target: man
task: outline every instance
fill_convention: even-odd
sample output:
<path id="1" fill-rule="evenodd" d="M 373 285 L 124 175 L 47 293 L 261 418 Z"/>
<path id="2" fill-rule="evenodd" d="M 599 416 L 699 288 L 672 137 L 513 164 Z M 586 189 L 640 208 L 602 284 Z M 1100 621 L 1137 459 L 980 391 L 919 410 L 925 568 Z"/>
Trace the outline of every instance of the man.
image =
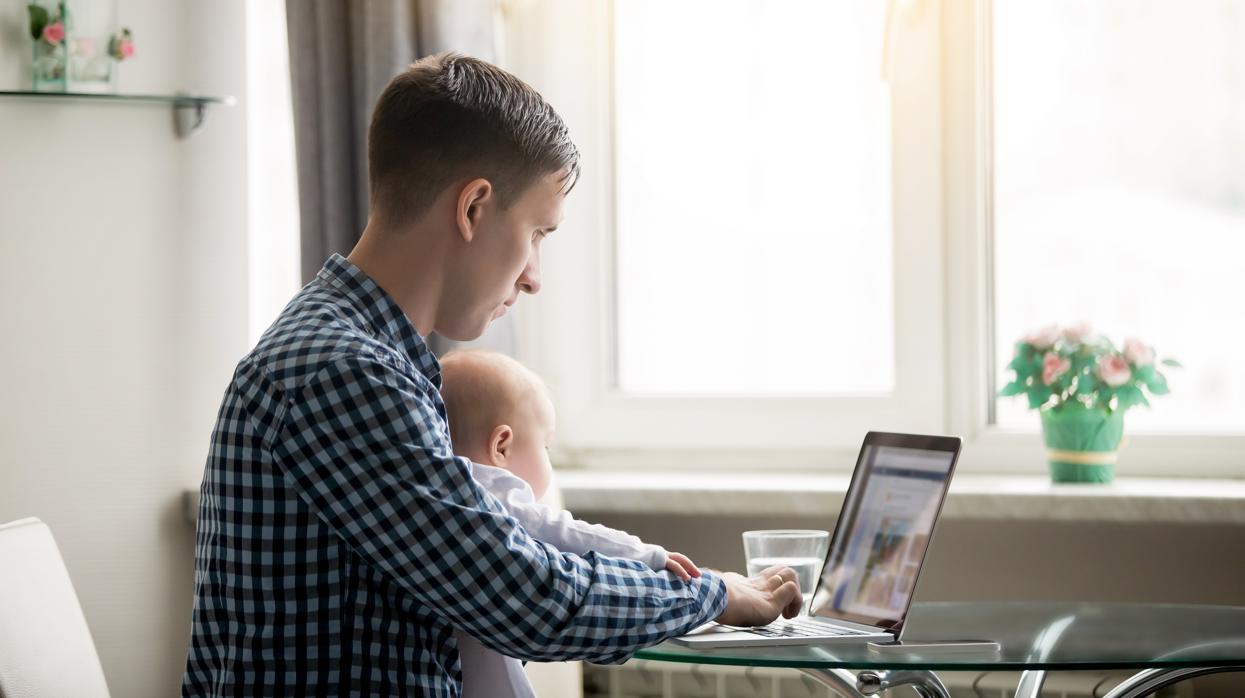
<path id="1" fill-rule="evenodd" d="M 201 489 L 192 634 L 183 684 L 183 695 L 458 695 L 461 683 L 453 629 L 459 629 L 500 653 L 527 660 L 623 661 L 636 650 L 714 619 L 733 624 L 758 624 L 798 612 L 801 600 L 792 570 L 773 568 L 752 579 L 709 572 L 687 583 L 633 561 L 566 554 L 533 539 L 470 477 L 470 465 L 452 454 L 437 365 L 423 338 L 434 331 L 458 341 L 477 337 L 519 297 L 540 289 L 540 245 L 562 220 L 563 201 L 578 176 L 578 154 L 560 118 L 529 86 L 488 63 L 452 54 L 424 59 L 393 80 L 377 102 L 369 132 L 371 218 L 349 259 L 333 256 L 239 364 L 223 400 Z"/>

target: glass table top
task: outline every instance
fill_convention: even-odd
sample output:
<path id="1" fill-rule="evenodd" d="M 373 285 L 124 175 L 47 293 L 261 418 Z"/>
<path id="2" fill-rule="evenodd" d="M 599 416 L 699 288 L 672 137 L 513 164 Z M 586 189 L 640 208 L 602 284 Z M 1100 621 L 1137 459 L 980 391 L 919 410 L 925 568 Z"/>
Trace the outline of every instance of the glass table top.
<path id="1" fill-rule="evenodd" d="M 951 657 L 922 657 L 919 653 L 878 655 L 862 645 L 795 646 L 766 648 L 690 649 L 666 642 L 638 652 L 635 658 L 686 663 L 799 668 L 974 670 L 1073 670 L 1245 666 L 1245 607 L 1195 605 L 1081 603 L 920 603 L 913 605 L 903 637 L 906 642 L 984 639 L 1000 642 L 1001 651 Z"/>

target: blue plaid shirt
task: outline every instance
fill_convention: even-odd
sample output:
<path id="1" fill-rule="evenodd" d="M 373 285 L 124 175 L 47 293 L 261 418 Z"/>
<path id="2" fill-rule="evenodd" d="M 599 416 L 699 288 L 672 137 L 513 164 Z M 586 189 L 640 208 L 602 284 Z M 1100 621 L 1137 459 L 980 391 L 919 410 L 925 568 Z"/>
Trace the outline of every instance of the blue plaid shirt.
<path id="1" fill-rule="evenodd" d="M 567 554 L 531 538 L 471 476 L 469 462 L 452 454 L 436 359 L 397 305 L 377 284 L 341 256 L 334 256 L 296 297 L 237 368 L 219 411 L 202 486 L 197 537 L 193 624 L 182 695 L 355 695 L 458 696 L 462 684 L 453 628 L 458 628 L 505 655 L 536 661 L 579 659 L 609 663 L 718 616 L 726 606 L 725 584 L 711 572 L 687 584 L 634 561 Z"/>

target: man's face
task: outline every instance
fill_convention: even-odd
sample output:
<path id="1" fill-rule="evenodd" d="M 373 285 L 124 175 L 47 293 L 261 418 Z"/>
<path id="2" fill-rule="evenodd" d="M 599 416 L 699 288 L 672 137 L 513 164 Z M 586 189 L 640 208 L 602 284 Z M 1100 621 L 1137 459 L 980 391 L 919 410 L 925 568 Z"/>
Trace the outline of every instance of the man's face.
<path id="1" fill-rule="evenodd" d="M 562 222 L 564 198 L 564 172 L 555 172 L 545 176 L 532 185 L 507 209 L 502 208 L 495 194 L 483 204 L 472 240 L 463 245 L 452 276 L 445 284 L 449 297 L 443 299 L 442 316 L 436 330 L 447 338 L 463 341 L 478 338 L 492 321 L 504 315 L 522 292 L 534 294 L 540 290 L 540 247 L 542 240 Z"/>

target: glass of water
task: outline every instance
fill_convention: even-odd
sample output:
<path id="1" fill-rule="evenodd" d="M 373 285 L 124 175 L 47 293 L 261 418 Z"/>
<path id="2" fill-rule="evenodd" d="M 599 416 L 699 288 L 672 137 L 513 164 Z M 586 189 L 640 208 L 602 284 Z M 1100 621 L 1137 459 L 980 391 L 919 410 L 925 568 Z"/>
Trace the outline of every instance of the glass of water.
<path id="1" fill-rule="evenodd" d="M 795 571 L 804 602 L 803 613 L 807 613 L 829 547 L 829 532 L 817 530 L 757 530 L 743 532 L 743 541 L 748 576 L 752 576 L 771 566 L 785 566 Z"/>

